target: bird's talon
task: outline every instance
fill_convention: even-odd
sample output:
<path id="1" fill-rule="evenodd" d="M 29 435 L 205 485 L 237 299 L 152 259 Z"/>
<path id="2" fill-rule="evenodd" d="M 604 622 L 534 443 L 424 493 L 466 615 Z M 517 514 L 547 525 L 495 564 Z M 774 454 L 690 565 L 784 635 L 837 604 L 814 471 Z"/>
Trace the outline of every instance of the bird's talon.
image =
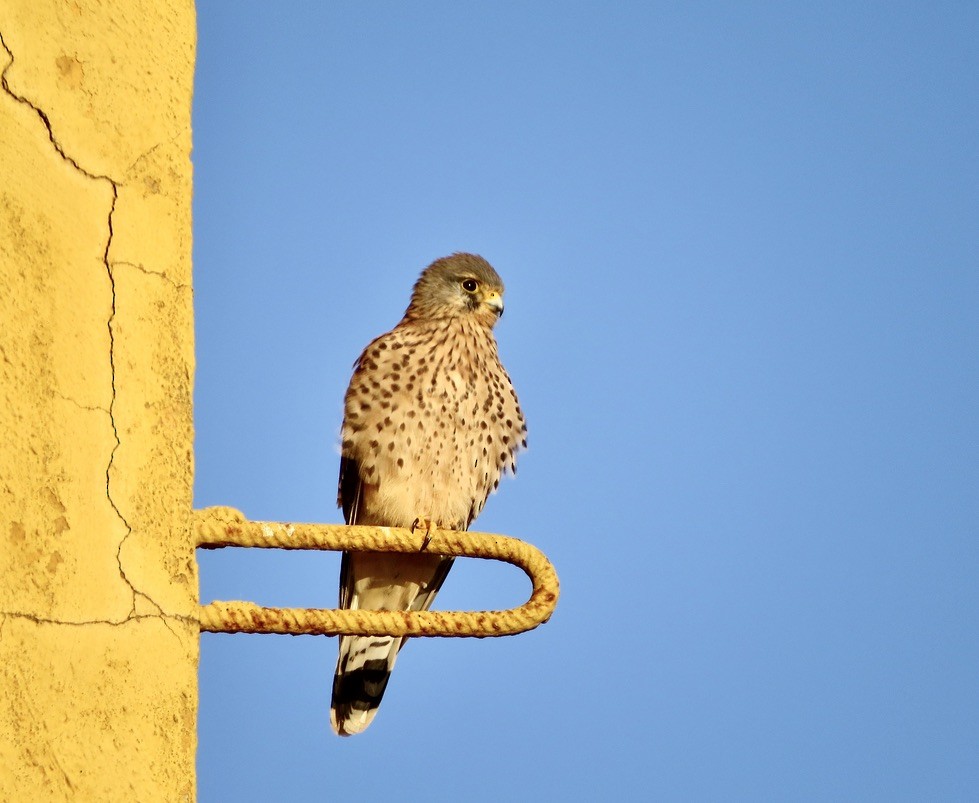
<path id="1" fill-rule="evenodd" d="M 434 522 L 429 519 L 420 517 L 415 519 L 411 527 L 411 532 L 414 533 L 420 526 L 424 526 L 425 532 L 420 550 L 422 552 L 426 550 L 431 540 L 432 531 L 435 527 Z"/>

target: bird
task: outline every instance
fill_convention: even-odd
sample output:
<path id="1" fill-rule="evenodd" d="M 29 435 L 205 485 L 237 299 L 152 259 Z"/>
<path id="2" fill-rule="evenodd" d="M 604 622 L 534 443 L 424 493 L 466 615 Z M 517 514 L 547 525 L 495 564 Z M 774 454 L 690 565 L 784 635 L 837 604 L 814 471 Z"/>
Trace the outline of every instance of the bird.
<path id="1" fill-rule="evenodd" d="M 432 261 L 415 283 L 405 315 L 393 329 L 371 341 L 358 358 L 345 396 L 337 499 L 347 524 L 411 528 L 467 530 L 505 473 L 516 474 L 516 453 L 527 446 L 527 424 L 509 376 L 500 361 L 493 328 L 504 312 L 504 284 L 494 268 L 481 255 L 458 253 Z M 344 552 L 341 559 L 339 599 L 340 608 L 380 610 L 428 610 L 444 581 L 454 559 L 421 551 L 415 554 Z M 342 636 L 332 690 L 331 723 L 335 733 L 346 737 L 362 732 L 373 721 L 405 637 Z"/>

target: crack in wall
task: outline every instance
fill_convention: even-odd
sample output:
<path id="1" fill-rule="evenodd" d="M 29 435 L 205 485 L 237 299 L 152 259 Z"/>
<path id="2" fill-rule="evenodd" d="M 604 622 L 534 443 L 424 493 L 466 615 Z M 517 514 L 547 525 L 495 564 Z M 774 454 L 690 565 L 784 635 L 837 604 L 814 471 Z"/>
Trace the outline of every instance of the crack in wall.
<path id="1" fill-rule="evenodd" d="M 9 60 L 0 74 L 0 88 L 13 99 L 31 109 L 43 123 L 49 139 L 56 152 L 77 171 L 92 180 L 108 182 L 112 192 L 112 199 L 107 218 L 108 234 L 103 255 L 103 261 L 109 281 L 111 293 L 111 307 L 107 325 L 109 336 L 109 355 L 111 379 L 111 395 L 108 413 L 115 441 L 106 469 L 106 495 L 110 505 L 124 526 L 126 531 L 119 544 L 116 555 L 120 576 L 132 593 L 131 609 L 125 620 L 117 623 L 97 620 L 90 623 L 120 624 L 129 620 L 145 618 L 161 618 L 165 625 L 176 635 L 166 618 L 182 618 L 165 612 L 161 606 L 145 593 L 137 589 L 123 568 L 122 549 L 132 532 L 131 526 L 111 495 L 111 472 L 117 451 L 122 444 L 115 418 L 115 407 L 117 396 L 115 361 L 115 340 L 113 325 L 117 310 L 116 303 L 116 286 L 112 263 L 109 258 L 113 235 L 113 217 L 119 195 L 119 183 L 107 175 L 95 174 L 85 169 L 73 158 L 67 154 L 55 135 L 51 120 L 44 110 L 11 88 L 6 74 L 16 59 L 0 31 L 0 44 Z M 153 616 L 136 614 L 137 598 L 143 598 L 160 613 Z M 87 624 L 45 620 L 24 614 L 8 613 L 13 616 L 26 616 L 37 621 L 64 624 Z M 149 274 L 155 272 L 133 265 Z M 63 397 L 67 400 L 84 407 L 68 397 Z M 156 274 L 172 282 L 167 276 Z"/>
<path id="2" fill-rule="evenodd" d="M 107 323 L 109 339 L 109 352 L 111 393 L 108 413 L 115 443 L 111 451 L 105 473 L 106 477 L 106 496 L 115 513 L 126 529 L 126 533 L 120 541 L 116 554 L 120 576 L 130 589 L 132 594 L 131 610 L 126 619 L 135 617 L 136 609 L 137 595 L 143 596 L 152 603 L 150 599 L 136 589 L 135 585 L 129 579 L 123 567 L 121 552 L 126 541 L 132 533 L 132 528 L 111 495 L 111 472 L 117 450 L 122 446 L 114 414 L 117 397 L 115 361 L 115 340 L 113 325 L 116 313 L 116 290 L 115 279 L 109 257 L 113 234 L 112 220 L 118 196 L 118 189 L 115 183 L 110 180 L 112 191 L 112 201 L 107 220 L 108 235 L 103 255 L 103 261 L 110 284 L 111 298 L 110 314 Z M 159 605 L 153 604 L 160 610 Z"/>
<path id="3" fill-rule="evenodd" d="M 126 529 L 126 533 L 120 540 L 116 553 L 116 557 L 120 576 L 132 592 L 131 609 L 125 621 L 148 617 L 136 613 L 137 600 L 141 598 L 153 607 L 158 613 L 149 618 L 159 618 L 175 637 L 180 638 L 171 627 L 166 618 L 171 615 L 166 613 L 161 606 L 146 593 L 138 589 L 128 576 L 123 566 L 122 551 L 126 542 L 133 532 L 132 527 L 112 497 L 111 490 L 111 473 L 117 451 L 122 444 L 115 418 L 115 406 L 117 398 L 115 356 L 115 336 L 113 325 L 117 311 L 116 283 L 113 269 L 114 263 L 110 261 L 109 256 L 113 235 L 113 216 L 118 198 L 118 185 L 110 180 L 113 194 L 112 201 L 107 220 L 108 235 L 103 256 L 103 262 L 110 282 L 111 298 L 110 314 L 107 323 L 110 345 L 109 351 L 111 386 L 110 406 L 108 412 L 115 442 L 106 467 L 106 496 L 111 506 Z"/>
<path id="4" fill-rule="evenodd" d="M 149 620 L 160 620 L 176 635 L 170 626 L 169 620 L 188 625 L 199 626 L 198 620 L 193 617 L 167 613 L 153 614 L 135 614 L 122 620 L 96 619 L 76 621 L 56 619 L 19 611 L 0 611 L 0 635 L 2 635 L 3 627 L 8 618 L 13 619 L 24 619 L 36 624 L 67 626 L 75 626 L 104 625 L 114 627 L 121 627 L 136 621 Z"/>
<path id="5" fill-rule="evenodd" d="M 94 411 L 108 414 L 109 412 L 105 407 L 85 405 L 75 399 L 64 394 L 59 391 L 55 390 L 54 395 L 59 398 L 74 405 L 78 408 L 87 411 Z"/>
<path id="6" fill-rule="evenodd" d="M 14 92 L 7 79 L 7 72 L 13 65 L 15 60 L 14 55 L 4 40 L 2 32 L 0 32 L 0 45 L 9 57 L 9 61 L 0 74 L 0 85 L 7 94 L 20 103 L 27 106 L 35 112 L 44 124 L 49 140 L 59 155 L 67 162 L 84 175 L 94 180 L 104 180 L 110 182 L 115 190 L 116 183 L 108 176 L 94 174 L 86 170 L 67 154 L 55 136 L 50 119 L 44 111 L 27 98 Z"/>
<path id="7" fill-rule="evenodd" d="M 131 173 L 141 161 L 147 158 L 157 150 L 165 145 L 171 145 L 186 134 L 182 131 L 178 131 L 176 134 L 165 140 L 157 143 L 139 155 L 128 167 L 124 175 Z"/>
<path id="8" fill-rule="evenodd" d="M 164 273 L 159 271 L 152 270 L 142 265 L 142 264 L 116 260 L 112 262 L 113 267 L 129 267 L 139 271 L 147 275 L 158 277 L 171 285 L 178 290 L 190 289 L 190 285 L 185 283 L 179 283 Z"/>

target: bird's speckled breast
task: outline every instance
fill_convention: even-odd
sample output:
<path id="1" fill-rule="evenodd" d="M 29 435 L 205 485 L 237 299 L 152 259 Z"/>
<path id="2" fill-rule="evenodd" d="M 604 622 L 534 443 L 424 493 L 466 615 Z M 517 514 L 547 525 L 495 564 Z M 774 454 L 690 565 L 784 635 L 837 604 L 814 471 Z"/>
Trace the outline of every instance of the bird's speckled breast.
<path id="1" fill-rule="evenodd" d="M 361 356 L 346 398 L 341 452 L 357 461 L 363 486 L 359 522 L 409 527 L 416 517 L 428 518 L 445 528 L 464 529 L 478 514 L 505 470 L 515 471 L 515 454 L 527 442 L 525 421 L 511 383 L 498 358 L 496 342 L 491 329 L 472 319 L 455 318 L 432 321 L 403 320 L 395 329 L 371 342 Z"/>

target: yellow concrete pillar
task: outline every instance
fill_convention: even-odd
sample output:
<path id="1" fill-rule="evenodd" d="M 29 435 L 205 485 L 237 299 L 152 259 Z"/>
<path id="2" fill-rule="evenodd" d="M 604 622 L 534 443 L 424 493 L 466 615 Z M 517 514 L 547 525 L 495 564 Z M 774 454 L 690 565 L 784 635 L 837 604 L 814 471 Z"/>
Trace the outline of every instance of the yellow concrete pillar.
<path id="1" fill-rule="evenodd" d="M 173 801 L 194 799 L 198 649 L 196 565 L 191 531 L 193 334 L 191 278 L 191 105 L 195 42 L 193 0 L 3 0 L 0 13 L 0 398 L 0 800 Z"/>

